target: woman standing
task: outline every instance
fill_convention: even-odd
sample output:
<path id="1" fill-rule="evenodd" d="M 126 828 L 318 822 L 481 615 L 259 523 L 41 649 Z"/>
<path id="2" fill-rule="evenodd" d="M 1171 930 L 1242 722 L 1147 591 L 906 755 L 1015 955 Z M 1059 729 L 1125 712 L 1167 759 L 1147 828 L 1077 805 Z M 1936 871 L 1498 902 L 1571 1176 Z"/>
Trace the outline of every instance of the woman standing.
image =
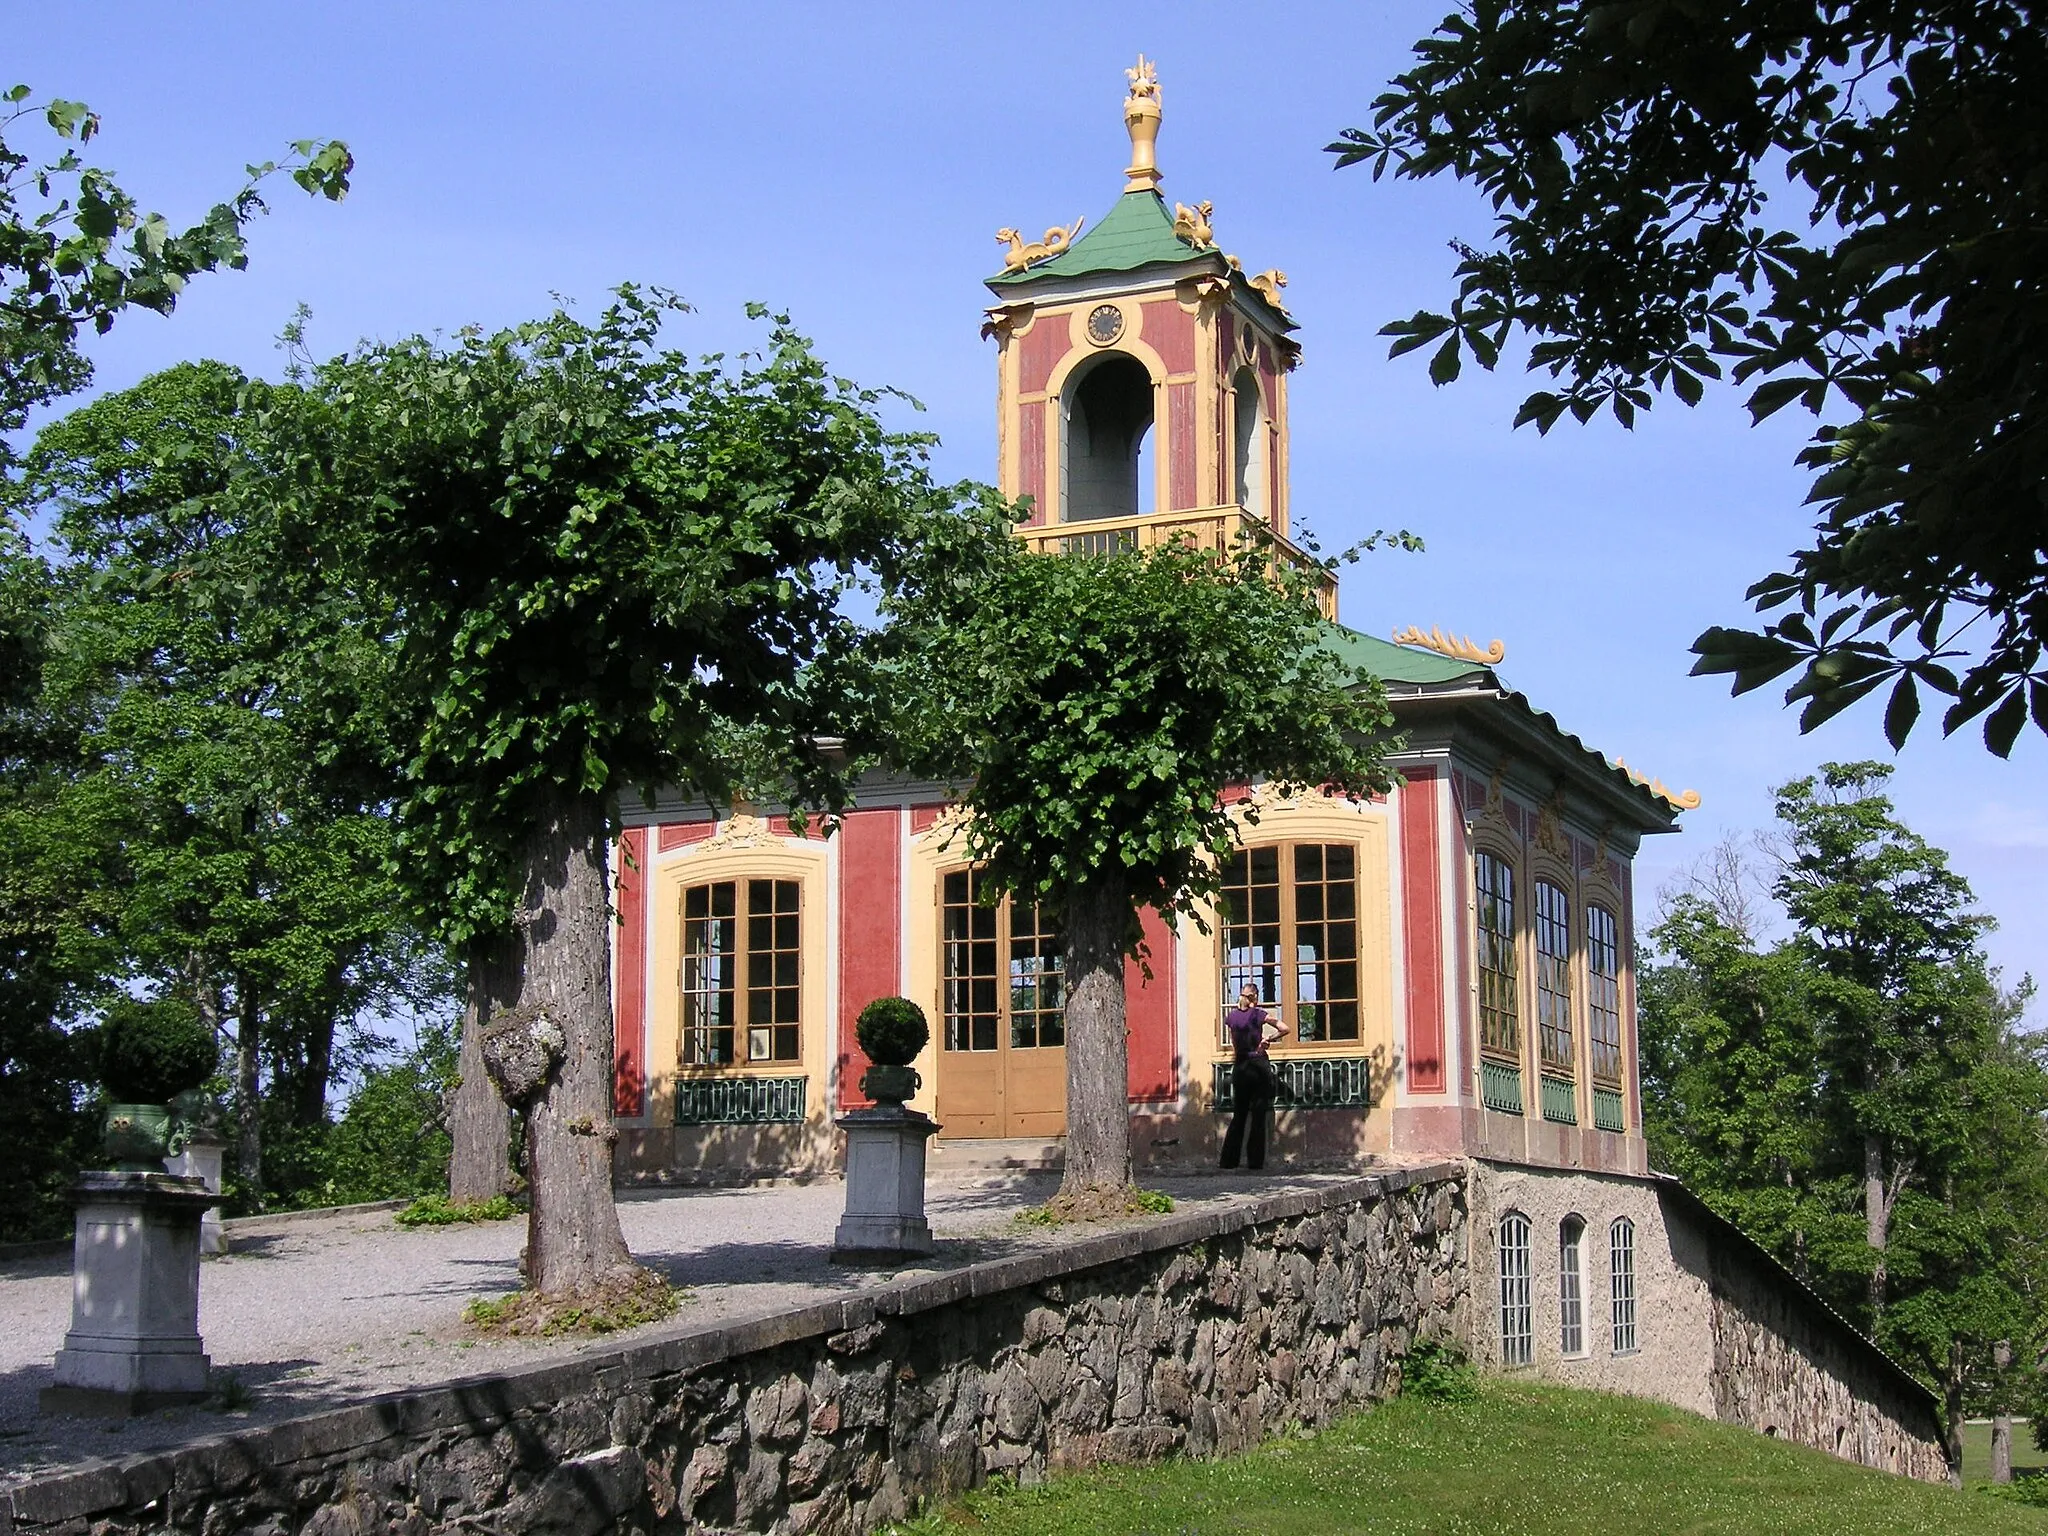
<path id="1" fill-rule="evenodd" d="M 1261 1170 L 1265 1160 L 1268 1121 L 1277 1086 L 1268 1055 L 1268 1043 L 1284 1034 L 1283 1027 L 1260 1007 L 1257 989 L 1249 984 L 1241 989 L 1237 1007 L 1224 1015 L 1234 1055 L 1233 1082 L 1234 1111 L 1221 1152 L 1221 1168 L 1236 1170 L 1242 1153 L 1248 1169 Z"/>

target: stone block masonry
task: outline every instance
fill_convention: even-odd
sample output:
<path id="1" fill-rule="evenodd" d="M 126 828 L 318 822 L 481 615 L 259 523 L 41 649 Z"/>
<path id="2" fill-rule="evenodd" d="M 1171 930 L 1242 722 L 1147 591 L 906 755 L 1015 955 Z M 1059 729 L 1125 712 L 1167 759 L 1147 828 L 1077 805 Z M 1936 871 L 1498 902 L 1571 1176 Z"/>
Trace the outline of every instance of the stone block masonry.
<path id="1" fill-rule="evenodd" d="M 1281 1193 L 1227 1209 L 1179 1215 L 738 1325 L 664 1336 L 522 1372 L 393 1396 L 156 1455 L 43 1479 L 0 1494 L 0 1533 L 263 1532 L 270 1536 L 490 1532 L 865 1532 L 1004 1472 L 1025 1481 L 1098 1462 L 1238 1452 L 1288 1425 L 1319 1425 L 1398 1390 L 1402 1360 L 1418 1339 L 1463 1339 L 1470 1328 L 1465 1168 L 1448 1162 Z"/>

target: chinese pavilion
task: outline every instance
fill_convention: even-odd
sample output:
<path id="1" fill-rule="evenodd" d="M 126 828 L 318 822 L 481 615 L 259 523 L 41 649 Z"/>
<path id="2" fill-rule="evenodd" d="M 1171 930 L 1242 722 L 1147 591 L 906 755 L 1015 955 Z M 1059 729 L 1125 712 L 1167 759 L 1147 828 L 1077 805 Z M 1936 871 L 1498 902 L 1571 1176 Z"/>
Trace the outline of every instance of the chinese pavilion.
<path id="1" fill-rule="evenodd" d="M 1634 1028 L 1632 859 L 1642 836 L 1671 830 L 1680 802 L 1589 748 L 1498 677 L 1504 648 L 1411 628 L 1388 640 L 1340 627 L 1333 579 L 1321 594 L 1333 646 L 1386 683 L 1404 739 L 1395 794 L 1363 804 L 1239 785 L 1228 798 L 1258 805 L 1208 931 L 1145 914 L 1149 967 L 1128 967 L 1131 1148 L 1138 1168 L 1213 1163 L 1230 1098 L 1224 1003 L 1249 981 L 1288 1030 L 1273 1054 L 1282 1084 L 1274 1157 L 1294 1166 L 1451 1153 L 1612 1175 L 1645 1173 Z M 619 1175 L 634 1182 L 828 1170 L 836 1161 L 834 1113 L 862 1103 L 854 1018 L 875 996 L 911 996 L 934 1021 L 917 1104 L 942 1124 L 937 1166 L 964 1140 L 1049 1144 L 1065 1125 L 1058 934 L 1035 908 L 979 905 L 942 787 L 877 772 L 834 836 L 800 835 L 771 807 L 725 813 L 672 796 L 627 809 L 615 967 Z M 1158 188 L 1159 85 L 1141 58 L 1124 108 L 1133 151 L 1121 194 L 1102 219 L 1026 239 L 1011 229 L 982 332 L 996 344 L 1000 486 L 1033 508 L 1018 536 L 1051 556 L 1184 539 L 1225 550 L 1247 531 L 1272 540 L 1282 559 L 1307 560 L 1290 539 L 1288 380 L 1300 357 L 1278 269 L 1250 275 L 1215 243 L 1209 203 L 1169 204 Z"/>

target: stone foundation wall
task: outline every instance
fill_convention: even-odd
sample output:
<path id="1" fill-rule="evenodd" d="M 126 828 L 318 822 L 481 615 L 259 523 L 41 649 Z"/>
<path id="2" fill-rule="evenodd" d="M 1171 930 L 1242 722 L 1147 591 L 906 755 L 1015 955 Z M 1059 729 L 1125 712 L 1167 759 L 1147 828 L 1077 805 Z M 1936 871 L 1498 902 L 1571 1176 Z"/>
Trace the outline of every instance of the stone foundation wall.
<path id="1" fill-rule="evenodd" d="M 1465 1170 L 1447 1163 L 1278 1195 L 1230 1211 L 1193 1213 L 1055 1248 L 887 1286 L 755 1323 L 677 1335 L 540 1369 L 380 1400 L 160 1455 L 42 1480 L 0 1494 L 0 1533 L 253 1532 L 276 1536 L 354 1536 L 358 1533 L 696 1531 L 862 1532 L 1005 1471 L 1025 1481 L 1101 1461 L 1235 1452 L 1290 1424 L 1318 1424 L 1392 1393 L 1412 1343 L 1466 1333 Z"/>
<path id="2" fill-rule="evenodd" d="M 1477 1162 L 1472 1185 L 1473 1355 L 1493 1370 L 1503 1370 L 1498 1235 L 1501 1218 L 1516 1211 L 1531 1221 L 1532 1361 L 1521 1369 L 1562 1383 L 1647 1397 L 1829 1452 L 1870 1467 L 1932 1481 L 1949 1477 L 1935 1401 L 1928 1391 L 1825 1305 L 1764 1251 L 1671 1179 Z M 1613 1320 L 1612 1227 L 1618 1217 L 1634 1228 L 1635 1341 L 1632 1348 L 1617 1347 Z M 1562 1348 L 1560 1228 L 1570 1218 L 1582 1222 L 1581 1348 L 1572 1354 Z"/>

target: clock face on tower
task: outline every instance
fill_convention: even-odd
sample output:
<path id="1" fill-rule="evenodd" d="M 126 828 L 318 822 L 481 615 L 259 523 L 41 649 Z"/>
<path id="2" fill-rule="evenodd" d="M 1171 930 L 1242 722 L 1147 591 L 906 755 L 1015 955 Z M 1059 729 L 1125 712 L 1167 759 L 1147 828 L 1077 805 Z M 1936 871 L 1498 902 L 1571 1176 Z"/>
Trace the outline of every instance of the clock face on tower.
<path id="1" fill-rule="evenodd" d="M 1122 334 L 1124 329 L 1124 318 L 1119 308 L 1110 302 L 1095 306 L 1086 319 L 1086 329 L 1089 340 L 1100 347 L 1114 343 Z"/>

